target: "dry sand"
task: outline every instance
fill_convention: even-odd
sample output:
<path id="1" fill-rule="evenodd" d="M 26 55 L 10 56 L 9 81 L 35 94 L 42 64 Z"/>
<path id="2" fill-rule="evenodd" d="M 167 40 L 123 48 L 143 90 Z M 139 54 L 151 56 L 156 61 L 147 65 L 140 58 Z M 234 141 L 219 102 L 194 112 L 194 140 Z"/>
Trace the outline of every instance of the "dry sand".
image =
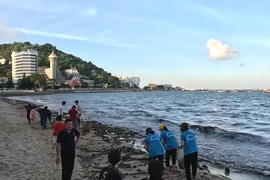
<path id="1" fill-rule="evenodd" d="M 0 180 L 14 180 L 18 179 L 23 180 L 61 180 L 61 168 L 57 169 L 55 167 L 55 150 L 51 148 L 52 146 L 51 142 L 52 130 L 50 129 L 44 130 L 39 128 L 35 129 L 31 129 L 25 117 L 26 117 L 25 109 L 18 105 L 14 105 L 0 100 L 0 111 L 1 115 L 0 119 L 1 123 L 0 130 Z M 121 150 L 122 156 L 122 160 L 119 166 L 120 171 L 124 174 L 126 180 L 139 180 L 147 176 L 147 156 L 141 151 L 132 149 L 132 145 L 127 143 L 129 138 L 119 138 L 119 134 L 115 133 L 112 133 L 112 128 L 105 128 L 109 126 L 98 125 L 94 125 L 93 131 L 83 136 L 77 147 L 77 155 L 72 179 L 77 180 L 82 180 L 86 179 L 91 180 L 97 179 L 98 173 L 102 167 L 107 166 L 107 153 L 112 147 Z M 184 180 L 185 178 L 183 170 L 178 170 L 165 175 L 165 180 Z M 204 172 L 199 171 L 197 179 L 202 180 L 222 180 L 227 179 Z M 128 134 L 122 134 L 122 136 L 128 136 Z M 36 127 L 40 127 L 38 123 Z"/>

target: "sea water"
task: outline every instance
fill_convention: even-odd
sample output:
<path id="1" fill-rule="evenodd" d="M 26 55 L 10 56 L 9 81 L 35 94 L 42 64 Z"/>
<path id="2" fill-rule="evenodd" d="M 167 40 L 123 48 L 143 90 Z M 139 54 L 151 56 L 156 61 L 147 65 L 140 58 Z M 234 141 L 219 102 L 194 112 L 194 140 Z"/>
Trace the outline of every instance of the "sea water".
<path id="1" fill-rule="evenodd" d="M 192 131 L 196 134 L 199 147 L 200 158 L 212 164 L 220 166 L 226 166 L 261 174 L 266 173 L 270 171 L 270 106 L 270 94 L 257 92 L 243 93 L 194 92 L 165 91 L 159 92 L 137 92 L 115 93 L 85 93 L 59 94 L 36 96 L 12 97 L 10 98 L 29 101 L 41 104 L 48 105 L 50 109 L 57 109 L 63 100 L 67 102 L 66 109 L 71 108 L 75 100 L 79 100 L 83 110 L 83 118 L 93 120 L 97 120 L 104 123 L 113 124 L 117 126 L 126 126 L 130 128 L 143 133 L 147 127 L 152 127 L 156 132 L 160 123 L 164 124 L 177 135 L 177 139 L 180 140 L 180 133 L 177 125 L 183 122 L 189 122 Z"/>

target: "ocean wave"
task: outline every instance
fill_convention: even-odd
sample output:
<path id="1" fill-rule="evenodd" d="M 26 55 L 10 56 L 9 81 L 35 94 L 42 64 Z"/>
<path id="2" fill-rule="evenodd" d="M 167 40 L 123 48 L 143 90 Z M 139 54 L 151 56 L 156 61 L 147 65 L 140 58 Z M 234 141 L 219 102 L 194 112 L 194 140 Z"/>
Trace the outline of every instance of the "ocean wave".
<path id="1" fill-rule="evenodd" d="M 229 131 L 215 126 L 207 126 L 195 125 L 191 125 L 190 128 L 199 131 L 199 132 L 209 136 L 215 136 L 215 138 L 220 138 L 227 139 L 231 141 L 233 140 L 234 141 L 246 142 L 250 144 L 250 143 L 259 144 L 263 145 L 270 146 L 270 141 L 265 138 L 261 136 L 256 135 L 242 132 Z M 242 125 L 242 123 L 237 123 L 237 125 Z"/>

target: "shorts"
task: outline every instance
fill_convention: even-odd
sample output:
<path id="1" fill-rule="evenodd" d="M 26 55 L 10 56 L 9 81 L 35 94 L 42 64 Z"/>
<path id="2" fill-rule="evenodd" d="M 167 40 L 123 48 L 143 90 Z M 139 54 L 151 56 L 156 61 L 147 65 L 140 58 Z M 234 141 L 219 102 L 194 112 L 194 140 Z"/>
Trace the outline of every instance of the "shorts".
<path id="1" fill-rule="evenodd" d="M 53 143 L 55 144 L 57 140 L 57 136 L 53 136 Z"/>

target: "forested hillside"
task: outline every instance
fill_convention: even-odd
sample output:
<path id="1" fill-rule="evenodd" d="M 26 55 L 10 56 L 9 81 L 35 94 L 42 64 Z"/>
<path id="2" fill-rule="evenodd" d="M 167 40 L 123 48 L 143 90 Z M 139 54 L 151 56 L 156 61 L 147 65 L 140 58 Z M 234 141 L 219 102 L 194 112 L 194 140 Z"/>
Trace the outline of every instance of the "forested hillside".
<path id="1" fill-rule="evenodd" d="M 77 68 L 81 75 L 82 75 L 90 79 L 94 80 L 95 84 L 103 84 L 101 83 L 113 85 L 119 84 L 119 79 L 115 77 L 114 77 L 109 73 L 103 70 L 102 68 L 98 67 L 91 62 L 89 60 L 88 62 L 83 60 L 82 59 L 71 54 L 68 54 L 60 50 L 56 49 L 55 48 L 55 52 L 58 57 L 58 67 L 61 71 L 67 69 L 68 69 L 72 66 Z M 1 56 L 6 59 L 6 60 L 11 61 L 11 55 L 12 51 L 18 51 L 30 49 L 34 49 L 38 51 L 39 54 L 38 61 L 39 66 L 49 66 L 48 56 L 51 54 L 52 50 L 52 45 L 47 43 L 43 45 L 36 44 L 32 44 L 29 42 L 16 42 L 12 44 L 0 44 L 0 56 Z M 0 72 L 0 74 L 5 74 L 4 72 Z M 11 67 L 9 66 L 5 66 L 9 68 Z M 6 72 L 6 68 L 1 68 L 4 69 L 5 69 Z"/>

